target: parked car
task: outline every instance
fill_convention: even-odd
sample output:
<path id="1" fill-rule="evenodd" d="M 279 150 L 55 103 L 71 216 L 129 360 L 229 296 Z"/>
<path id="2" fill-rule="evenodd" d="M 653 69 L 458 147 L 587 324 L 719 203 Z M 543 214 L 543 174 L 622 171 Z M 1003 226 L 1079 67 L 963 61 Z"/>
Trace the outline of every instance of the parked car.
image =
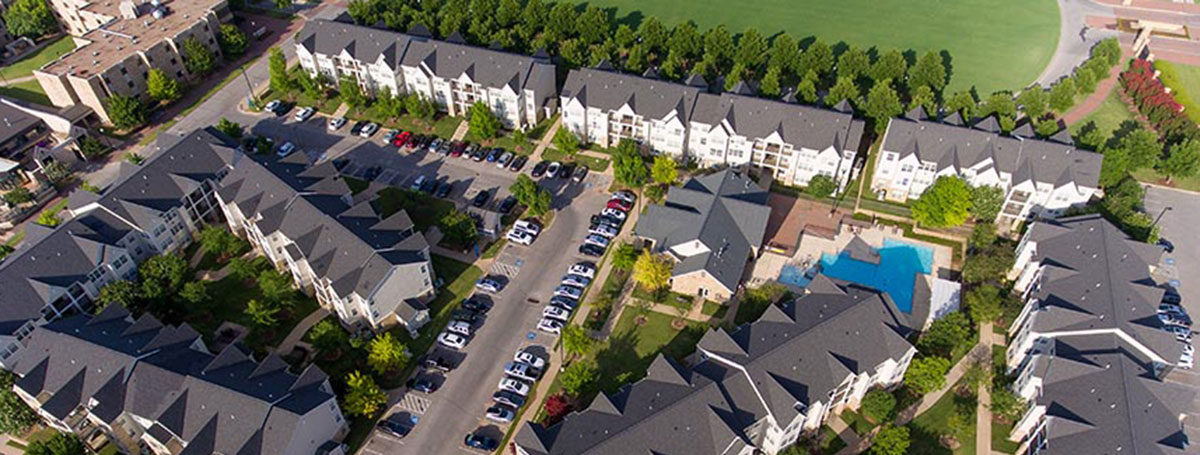
<path id="1" fill-rule="evenodd" d="M 606 224 L 599 224 L 597 225 L 593 225 L 588 231 L 590 234 L 599 235 L 610 239 L 615 237 L 619 233 L 618 229 L 610 225 Z"/>
<path id="2" fill-rule="evenodd" d="M 576 287 L 563 285 L 559 285 L 554 291 L 554 295 L 566 297 L 578 300 L 582 295 L 582 290 Z"/>
<path id="3" fill-rule="evenodd" d="M 1182 313 L 1186 311 L 1179 305 L 1177 304 L 1168 303 L 1164 302 L 1159 305 L 1158 310 L 1160 312 L 1175 312 Z"/>
<path id="4" fill-rule="evenodd" d="M 1160 321 L 1166 324 L 1170 324 L 1188 327 L 1192 326 L 1192 321 L 1185 314 L 1176 312 L 1159 312 L 1157 315 Z"/>
<path id="5" fill-rule="evenodd" d="M 437 179 L 430 178 L 425 180 L 420 187 L 420 191 L 428 194 L 432 194 L 439 183 L 439 181 L 443 180 L 447 177 L 441 177 Z"/>
<path id="6" fill-rule="evenodd" d="M 580 262 L 569 266 L 567 273 L 582 276 L 590 279 L 595 277 L 595 267 L 593 264 L 586 262 Z"/>
<path id="7" fill-rule="evenodd" d="M 530 233 L 536 236 L 540 234 L 542 228 L 540 224 L 534 221 L 530 220 L 519 220 L 514 223 L 513 228 L 522 230 Z"/>
<path id="8" fill-rule="evenodd" d="M 551 163 L 547 161 L 541 161 L 535 164 L 531 172 L 531 176 L 535 178 L 542 177 L 546 172 Z"/>
<path id="9" fill-rule="evenodd" d="M 394 138 L 391 142 L 392 145 L 401 149 L 411 136 L 411 132 L 403 131 Z"/>
<path id="10" fill-rule="evenodd" d="M 591 280 L 588 278 L 581 276 L 568 274 L 563 277 L 560 284 L 583 288 L 585 288 L 590 284 Z"/>
<path id="11" fill-rule="evenodd" d="M 544 318 L 566 321 L 570 319 L 570 313 L 564 309 L 560 307 L 552 305 L 549 305 L 543 308 L 543 316 Z"/>
<path id="12" fill-rule="evenodd" d="M 610 242 L 610 238 L 598 235 L 592 234 L 585 237 L 584 242 L 587 244 L 592 244 L 606 249 Z"/>
<path id="13" fill-rule="evenodd" d="M 592 225 L 607 224 L 619 228 L 624 223 L 624 219 L 601 214 L 597 214 L 592 216 L 590 220 Z"/>
<path id="14" fill-rule="evenodd" d="M 382 173 L 382 166 L 371 166 L 364 171 L 362 177 L 364 180 L 373 181 Z"/>
<path id="15" fill-rule="evenodd" d="M 540 370 L 545 367 L 545 360 L 527 351 L 518 351 L 514 357 L 514 361 L 521 362 L 529 365 Z"/>
<path id="16" fill-rule="evenodd" d="M 501 200 L 501 202 L 497 205 L 496 210 L 501 213 L 507 214 L 513 210 L 518 202 L 515 196 L 510 195 Z"/>
<path id="17" fill-rule="evenodd" d="M 385 145 L 390 145 L 395 138 L 401 133 L 399 130 L 389 130 L 383 137 L 383 141 Z"/>
<path id="18" fill-rule="evenodd" d="M 471 155 L 471 159 L 476 162 L 482 162 L 486 158 L 488 154 L 488 150 L 483 147 L 478 147 Z"/>
<path id="19" fill-rule="evenodd" d="M 293 153 L 297 150 L 297 146 L 293 143 L 289 141 L 284 143 L 277 151 L 277 156 L 281 157 L 286 157 Z"/>
<path id="20" fill-rule="evenodd" d="M 272 100 L 266 104 L 265 109 L 266 110 L 273 113 L 277 116 L 281 116 L 285 114 L 287 110 L 287 107 L 281 101 L 277 100 Z"/>
<path id="21" fill-rule="evenodd" d="M 338 117 L 336 118 L 332 118 L 328 121 L 327 126 L 328 131 L 335 131 L 341 128 L 347 123 L 347 119 L 344 117 Z"/>
<path id="22" fill-rule="evenodd" d="M 502 378 L 498 384 L 498 388 L 501 390 L 512 392 L 522 396 L 527 396 L 530 390 L 530 388 L 528 384 L 520 380 L 513 378 Z"/>
<path id="23" fill-rule="evenodd" d="M 564 163 L 561 168 L 556 175 L 560 179 L 569 179 L 573 174 L 577 166 L 576 164 L 572 163 Z"/>
<path id="24" fill-rule="evenodd" d="M 351 125 L 350 134 L 355 135 L 359 135 L 364 127 L 370 122 L 363 120 L 355 122 L 352 126 Z"/>
<path id="25" fill-rule="evenodd" d="M 524 404 L 525 398 L 519 395 L 506 391 L 501 390 L 494 393 L 492 397 L 493 401 L 497 403 L 519 408 Z"/>
<path id="26" fill-rule="evenodd" d="M 1185 370 L 1189 370 L 1193 368 L 1194 364 L 1194 356 L 1191 354 L 1185 354 L 1181 356 L 1179 362 L 1177 362 L 1177 367 Z"/>
<path id="27" fill-rule="evenodd" d="M 517 244 L 529 246 L 535 239 L 534 235 L 526 231 L 516 229 L 512 229 L 507 233 L 506 238 L 509 241 Z"/>
<path id="28" fill-rule="evenodd" d="M 527 364 L 514 361 L 506 364 L 504 370 L 506 374 L 525 381 L 535 381 L 540 377 L 540 372 L 535 369 L 531 366 Z"/>
<path id="29" fill-rule="evenodd" d="M 409 382 L 408 387 L 413 390 L 419 391 L 427 394 L 435 392 L 439 387 L 433 377 L 424 375 L 415 378 Z"/>
<path id="30" fill-rule="evenodd" d="M 445 142 L 442 138 L 432 137 L 431 138 L 426 148 L 428 152 L 434 153 L 439 151 L 441 147 Z"/>
<path id="31" fill-rule="evenodd" d="M 589 171 L 589 167 L 580 165 L 577 168 L 572 175 L 572 180 L 577 183 L 582 183 L 585 179 Z"/>
<path id="32" fill-rule="evenodd" d="M 605 249 L 595 245 L 589 244 L 582 244 L 578 249 L 579 253 L 587 256 L 594 257 L 599 257 L 603 255 Z"/>
<path id="33" fill-rule="evenodd" d="M 447 141 L 443 141 L 436 149 L 436 153 L 440 155 L 449 156 L 451 152 L 451 143 Z"/>
<path id="34" fill-rule="evenodd" d="M 1164 238 L 1160 237 L 1157 241 L 1157 245 L 1162 248 L 1167 253 L 1173 253 L 1175 248 L 1172 242 Z"/>
<path id="35" fill-rule="evenodd" d="M 454 368 L 454 364 L 449 360 L 440 356 L 432 358 L 428 357 L 423 360 L 422 366 L 426 368 L 446 372 L 450 371 Z"/>
<path id="36" fill-rule="evenodd" d="M 561 321 L 550 319 L 543 318 L 537 325 L 537 329 L 541 331 L 553 334 L 557 334 L 561 332 L 563 325 Z"/>
<path id="37" fill-rule="evenodd" d="M 482 450 L 486 452 L 491 452 L 496 450 L 499 446 L 499 442 L 495 439 L 479 434 L 467 434 L 464 440 L 464 443 L 467 447 Z"/>
<path id="38" fill-rule="evenodd" d="M 632 204 L 628 202 L 618 199 L 611 199 L 607 204 L 607 208 L 620 210 L 624 212 L 629 212 L 632 208 Z"/>
<path id="39" fill-rule="evenodd" d="M 512 160 L 514 156 L 512 152 L 504 152 L 498 157 L 496 161 L 497 163 L 497 167 L 501 169 L 505 169 Z"/>
<path id="40" fill-rule="evenodd" d="M 636 195 L 629 191 L 625 190 L 615 192 L 611 195 L 611 199 L 617 199 L 622 200 L 631 204 L 636 203 Z"/>
<path id="41" fill-rule="evenodd" d="M 424 184 L 427 180 L 431 180 L 428 176 L 424 175 L 419 175 L 412 183 L 410 186 L 410 190 L 415 191 L 419 191 Z"/>
<path id="42" fill-rule="evenodd" d="M 458 157 L 463 156 L 467 146 L 464 142 L 460 141 L 455 141 L 451 143 L 450 156 L 454 157 Z"/>
<path id="43" fill-rule="evenodd" d="M 1171 333 L 1175 336 L 1177 340 L 1182 341 L 1189 343 L 1192 341 L 1191 331 L 1188 328 L 1176 325 L 1165 326 L 1166 330 Z"/>
<path id="44" fill-rule="evenodd" d="M 476 207 L 481 208 L 485 206 L 489 202 L 491 195 L 489 191 L 485 190 L 480 192 L 472 199 L 472 205 Z"/>
<path id="45" fill-rule="evenodd" d="M 521 155 L 523 156 L 516 156 L 508 167 L 509 170 L 515 172 L 520 171 L 524 167 L 528 160 L 528 157 Z"/>
<path id="46" fill-rule="evenodd" d="M 437 341 L 444 346 L 456 349 L 463 349 L 466 345 L 466 339 L 460 335 L 448 332 L 443 332 L 438 336 Z"/>
<path id="47" fill-rule="evenodd" d="M 495 293 L 500 291 L 504 286 L 498 281 L 489 277 L 485 277 L 476 282 L 475 287 L 481 291 Z"/>
<path id="48" fill-rule="evenodd" d="M 486 162 L 492 163 L 497 161 L 502 153 L 502 149 L 496 148 L 487 149 L 485 157 Z"/>
<path id="49" fill-rule="evenodd" d="M 397 438 L 403 438 L 410 433 L 412 428 L 408 422 L 404 422 L 397 413 L 390 416 L 382 420 L 377 423 L 377 428 L 381 431 Z"/>
<path id="50" fill-rule="evenodd" d="M 460 306 L 463 308 L 480 313 L 485 313 L 490 309 L 490 305 L 484 301 L 482 297 L 477 295 L 472 296 L 463 300 Z"/>
<path id="51" fill-rule="evenodd" d="M 556 177 L 558 173 L 562 166 L 559 162 L 551 162 L 547 168 L 544 177 L 548 179 L 552 179 Z"/>
<path id="52" fill-rule="evenodd" d="M 500 406 L 492 406 L 487 408 L 485 415 L 487 419 L 501 424 L 505 424 L 511 422 L 516 414 L 511 409 Z"/>
<path id="53" fill-rule="evenodd" d="M 362 137 L 367 138 L 374 134 L 379 128 L 378 124 L 371 122 L 366 123 L 358 134 Z"/>
<path id="54" fill-rule="evenodd" d="M 294 120 L 298 122 L 304 122 L 310 118 L 316 113 L 316 109 L 311 107 L 304 107 L 294 115 Z"/>
<path id="55" fill-rule="evenodd" d="M 1174 304 L 1177 305 L 1181 303 L 1182 298 L 1178 291 L 1172 287 L 1166 287 L 1164 294 L 1161 300 L 1162 303 Z"/>
<path id="56" fill-rule="evenodd" d="M 600 215 L 619 220 L 623 223 L 627 216 L 625 212 L 621 210 L 610 208 L 605 208 Z"/>
<path id="57" fill-rule="evenodd" d="M 453 188 L 453 184 L 448 181 L 441 181 L 438 185 L 434 192 L 435 197 L 442 198 L 448 197 L 451 192 Z"/>
<path id="58" fill-rule="evenodd" d="M 469 310 L 460 308 L 453 311 L 452 314 L 452 321 L 461 321 L 467 323 L 468 325 L 472 325 L 479 321 L 479 313 Z"/>
<path id="59" fill-rule="evenodd" d="M 573 311 L 577 304 L 577 300 L 566 297 L 560 296 L 551 296 L 550 303 L 556 306 L 562 307 L 568 311 Z"/>
<path id="60" fill-rule="evenodd" d="M 461 335 L 465 337 L 471 336 L 471 324 L 464 321 L 452 321 L 447 325 L 445 330 L 449 332 Z"/>

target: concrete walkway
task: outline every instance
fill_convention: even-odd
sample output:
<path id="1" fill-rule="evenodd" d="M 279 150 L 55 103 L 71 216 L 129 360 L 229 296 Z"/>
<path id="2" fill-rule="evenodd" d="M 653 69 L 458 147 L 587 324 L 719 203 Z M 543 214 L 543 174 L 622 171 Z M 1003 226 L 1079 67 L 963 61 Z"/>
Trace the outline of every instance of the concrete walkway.
<path id="1" fill-rule="evenodd" d="M 962 377 L 970 364 L 982 358 L 991 358 L 990 346 L 986 346 L 981 343 L 977 343 L 970 352 L 957 362 L 946 375 L 946 381 L 942 388 L 925 395 L 920 401 L 901 411 L 895 419 L 895 425 L 901 426 L 910 422 L 917 416 L 924 413 L 946 394 Z"/>
<path id="2" fill-rule="evenodd" d="M 869 445 L 869 441 L 863 439 L 840 418 L 840 414 L 834 414 L 828 419 L 827 424 L 830 428 L 836 432 L 839 438 L 846 443 L 846 447 L 839 451 L 838 454 L 853 454 L 862 452 Z"/>
<path id="3" fill-rule="evenodd" d="M 451 138 L 452 141 L 461 141 L 469 131 L 469 122 L 463 119 L 458 125 L 456 129 Z"/>
<path id="4" fill-rule="evenodd" d="M 990 395 L 989 389 L 991 384 L 986 382 L 978 386 L 976 418 L 976 445 L 975 454 L 989 454 L 993 451 L 991 447 L 992 435 L 992 419 Z M 992 369 L 992 358 L 990 354 L 991 348 L 994 344 L 995 335 L 993 331 L 993 323 L 989 322 L 979 325 L 980 344 L 987 347 L 989 355 L 981 362 L 984 368 Z"/>
<path id="5" fill-rule="evenodd" d="M 320 321 L 330 314 L 325 308 L 319 308 L 307 316 L 297 324 L 275 350 L 276 353 L 282 356 L 290 352 L 295 345 L 301 340 L 304 334 Z"/>
<path id="6" fill-rule="evenodd" d="M 561 115 L 545 132 L 532 153 L 530 157 L 530 162 L 535 162 L 540 161 L 543 151 L 552 144 L 553 138 L 561 125 Z"/>
<path id="7" fill-rule="evenodd" d="M 0 86 L 5 86 L 20 83 L 22 82 L 35 81 L 36 77 L 32 75 L 28 75 L 30 76 L 25 76 L 3 80 L 0 80 Z"/>

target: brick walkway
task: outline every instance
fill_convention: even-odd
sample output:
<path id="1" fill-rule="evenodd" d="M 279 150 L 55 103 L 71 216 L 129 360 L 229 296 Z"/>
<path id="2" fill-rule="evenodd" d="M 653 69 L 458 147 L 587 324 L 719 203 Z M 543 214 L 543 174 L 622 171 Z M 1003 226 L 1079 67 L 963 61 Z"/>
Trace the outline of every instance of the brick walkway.
<path id="1" fill-rule="evenodd" d="M 1065 123 L 1070 125 L 1080 121 L 1099 108 L 1115 88 L 1117 84 L 1117 77 L 1121 70 L 1123 65 L 1115 65 L 1109 72 L 1109 76 L 1105 79 L 1099 82 L 1095 91 L 1085 99 L 1078 103 L 1062 117 Z M 1122 61 L 1131 57 L 1131 50 L 1122 46 Z"/>

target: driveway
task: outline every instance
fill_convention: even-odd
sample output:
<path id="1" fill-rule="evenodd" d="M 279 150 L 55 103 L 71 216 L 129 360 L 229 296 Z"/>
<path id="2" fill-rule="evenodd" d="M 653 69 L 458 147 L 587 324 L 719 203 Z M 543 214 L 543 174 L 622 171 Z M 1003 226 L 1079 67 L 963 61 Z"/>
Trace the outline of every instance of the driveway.
<path id="1" fill-rule="evenodd" d="M 1036 82 L 1047 88 L 1063 77 L 1070 75 L 1076 67 L 1089 57 L 1091 47 L 1103 39 L 1118 35 L 1115 31 L 1095 29 L 1085 29 L 1085 20 L 1088 15 L 1099 16 L 1113 16 L 1113 10 L 1111 6 L 1096 3 L 1091 0 L 1058 0 L 1060 12 L 1060 34 L 1055 54 Z"/>
<path id="2" fill-rule="evenodd" d="M 1164 255 L 1163 263 L 1159 265 L 1158 275 L 1164 279 L 1175 281 L 1182 298 L 1182 304 L 1193 318 L 1200 317 L 1200 244 L 1194 230 L 1200 223 L 1200 194 L 1153 186 L 1147 188 L 1145 202 L 1146 211 L 1152 216 L 1158 216 L 1166 206 L 1171 208 L 1163 214 L 1159 224 L 1161 236 L 1173 242 L 1175 246 L 1174 252 Z M 1167 376 L 1168 381 L 1184 384 L 1194 388 L 1200 388 L 1200 370 L 1186 370 L 1176 369 Z M 1193 434 L 1200 432 L 1200 396 L 1187 413 L 1188 417 L 1184 422 Z"/>

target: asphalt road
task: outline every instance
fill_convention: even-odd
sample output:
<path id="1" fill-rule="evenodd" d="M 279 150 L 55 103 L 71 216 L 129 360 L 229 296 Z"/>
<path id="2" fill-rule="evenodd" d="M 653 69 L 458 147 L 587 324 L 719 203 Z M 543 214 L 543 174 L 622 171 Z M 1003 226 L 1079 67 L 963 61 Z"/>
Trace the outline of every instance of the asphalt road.
<path id="1" fill-rule="evenodd" d="M 1152 217 L 1164 213 L 1159 223 L 1161 237 L 1170 240 L 1175 246 L 1174 252 L 1164 256 L 1163 263 L 1159 265 L 1158 275 L 1176 285 L 1182 297 L 1182 304 L 1194 320 L 1200 316 L 1200 243 L 1195 230 L 1200 224 L 1200 195 L 1182 191 L 1150 186 L 1147 190 L 1145 200 L 1145 209 Z M 1200 369 L 1186 370 L 1176 369 L 1167 376 L 1167 380 L 1200 389 Z M 1193 434 L 1200 432 L 1200 396 L 1190 406 L 1187 419 L 1183 422 Z M 1161 212 L 1167 207 L 1171 208 L 1165 212 Z"/>

